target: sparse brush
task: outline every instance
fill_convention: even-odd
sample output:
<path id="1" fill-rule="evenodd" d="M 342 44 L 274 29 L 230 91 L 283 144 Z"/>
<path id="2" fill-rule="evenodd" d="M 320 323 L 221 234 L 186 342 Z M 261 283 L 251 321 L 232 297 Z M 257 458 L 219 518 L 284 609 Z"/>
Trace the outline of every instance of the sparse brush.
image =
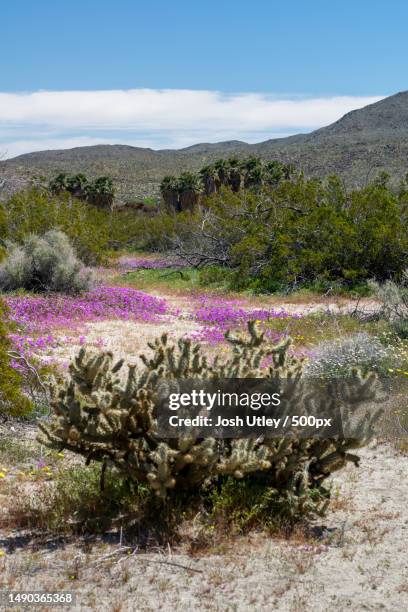
<path id="1" fill-rule="evenodd" d="M 382 284 L 371 280 L 370 285 L 381 304 L 382 308 L 382 314 L 387 320 L 404 319 L 408 319 L 408 270 L 404 270 L 402 277 L 402 281 L 399 283 L 389 280 Z"/>
<path id="2" fill-rule="evenodd" d="M 20 289 L 24 289 L 36 292 L 46 292 L 50 291 L 76 294 L 82 291 L 89 289 L 92 281 L 91 274 L 77 258 L 67 236 L 62 231 L 52 230 L 40 237 L 36 235 L 30 235 L 26 237 L 21 245 L 8 242 L 8 255 L 5 261 L 0 265 L 0 290 L 9 291 Z"/>
<path id="3" fill-rule="evenodd" d="M 321 342 L 311 350 L 312 355 L 305 367 L 304 372 L 306 376 L 320 377 L 324 378 L 350 375 L 353 369 L 357 367 L 367 372 L 372 370 L 381 372 L 392 363 L 392 355 L 390 350 L 382 344 L 379 339 L 364 332 L 361 332 L 342 339 L 336 339 Z"/>
<path id="4" fill-rule="evenodd" d="M 389 280 L 382 284 L 373 281 L 370 283 L 376 297 L 381 302 L 381 315 L 385 320 L 389 321 L 393 330 L 399 337 L 404 339 L 408 338 L 408 270 L 405 270 L 402 275 L 402 279 L 400 283 Z"/>

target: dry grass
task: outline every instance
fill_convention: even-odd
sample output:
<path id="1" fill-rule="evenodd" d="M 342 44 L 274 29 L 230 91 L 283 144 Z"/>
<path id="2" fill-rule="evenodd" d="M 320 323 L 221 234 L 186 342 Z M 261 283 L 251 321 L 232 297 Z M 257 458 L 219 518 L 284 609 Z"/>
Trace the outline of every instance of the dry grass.
<path id="1" fill-rule="evenodd" d="M 36 531 L 0 529 L 1 547 L 6 553 L 0 560 L 2 587 L 29 590 L 75 590 L 81 609 L 110 610 L 119 605 L 124 610 L 136 609 L 155 610 L 158 606 L 165 610 L 191 609 L 200 610 L 296 610 L 317 609 L 334 610 L 351 608 L 394 609 L 408 605 L 407 577 L 404 560 L 406 554 L 404 533 L 408 524 L 408 484 L 406 479 L 407 459 L 394 453 L 389 447 L 377 446 L 363 452 L 362 466 L 359 470 L 351 466 L 335 477 L 334 503 L 323 523 L 318 521 L 306 528 L 300 527 L 289 535 L 283 531 L 272 536 L 261 531 L 231 537 L 216 531 L 201 540 L 197 520 L 189 519 L 181 526 L 182 540 L 168 545 L 151 545 L 146 549 L 141 548 L 135 539 L 119 542 L 120 532 L 114 531 L 107 536 L 90 538 L 69 535 L 57 538 Z M 18 495 L 27 495 L 27 491 L 18 491 L 18 487 L 9 490 L 14 503 Z M 42 492 L 44 483 L 36 480 L 31 486 Z"/>

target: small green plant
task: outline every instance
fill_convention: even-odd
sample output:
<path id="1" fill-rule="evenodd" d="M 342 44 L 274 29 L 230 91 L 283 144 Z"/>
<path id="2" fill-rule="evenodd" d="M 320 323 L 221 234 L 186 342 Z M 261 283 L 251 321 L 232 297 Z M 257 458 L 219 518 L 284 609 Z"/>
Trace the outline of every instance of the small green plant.
<path id="1" fill-rule="evenodd" d="M 299 518 L 308 514 L 308 506 L 313 506 L 315 502 L 322 502 L 321 492 L 309 490 L 307 495 L 302 498 L 297 495 L 293 495 L 288 491 L 279 491 L 273 483 L 269 485 L 266 476 L 259 477 L 255 474 L 238 481 L 234 478 L 228 477 L 221 480 L 218 487 L 212 489 L 210 495 L 210 521 L 222 531 L 224 527 L 229 531 L 244 532 L 256 527 L 273 532 L 292 527 Z M 330 496 L 327 490 L 326 495 L 328 501 Z"/>
<path id="2" fill-rule="evenodd" d="M 50 492 L 48 502 L 45 507 L 43 521 L 50 530 L 60 529 L 62 525 L 69 523 L 68 529 L 80 532 L 102 533 L 111 528 L 113 522 L 121 515 L 137 513 L 144 495 L 143 487 L 132 487 L 122 478 L 110 471 L 106 475 L 103 491 L 100 486 L 100 470 L 95 466 L 84 467 L 76 465 L 74 469 L 59 471 L 54 482 L 54 489 Z"/>
<path id="3" fill-rule="evenodd" d="M 23 394 L 23 386 L 24 382 L 22 374 L 16 368 L 17 364 L 13 362 L 12 351 L 12 346 L 9 337 L 12 327 L 8 320 L 7 316 L 6 307 L 0 299 L 0 416 L 4 415 L 21 416 L 26 415 L 32 410 L 32 405 L 28 398 Z"/>
<path id="4" fill-rule="evenodd" d="M 67 469 L 58 465 L 46 471 L 38 470 L 43 483 L 46 478 L 46 484 L 41 491 L 35 491 L 29 496 L 17 486 L 13 493 L 15 498 L 11 515 L 2 519 L 5 525 L 23 528 L 38 529 L 60 533 L 93 534 L 105 532 L 121 523 L 125 514 L 128 527 L 134 518 L 141 516 L 146 494 L 142 487 L 131 488 L 125 480 L 110 472 L 106 474 L 104 490 L 100 489 L 100 473 L 96 466 L 87 467 L 76 465 Z"/>
<path id="5" fill-rule="evenodd" d="M 199 279 L 200 285 L 205 286 L 216 286 L 225 287 L 229 284 L 231 277 L 231 270 L 217 266 L 209 266 L 200 270 L 200 274 Z"/>

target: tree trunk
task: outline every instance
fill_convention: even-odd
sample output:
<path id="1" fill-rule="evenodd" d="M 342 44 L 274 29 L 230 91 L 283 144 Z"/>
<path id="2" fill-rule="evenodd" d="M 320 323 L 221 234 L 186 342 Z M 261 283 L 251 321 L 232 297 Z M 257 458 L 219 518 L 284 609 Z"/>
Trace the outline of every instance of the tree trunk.
<path id="1" fill-rule="evenodd" d="M 180 212 L 181 209 L 179 196 L 176 190 L 172 189 L 168 189 L 163 192 L 162 195 L 164 201 L 166 206 L 169 210 L 174 210 L 178 212 Z"/>
<path id="2" fill-rule="evenodd" d="M 180 207 L 181 211 L 189 210 L 193 210 L 196 206 L 198 201 L 198 194 L 193 190 L 184 190 L 180 195 Z"/>
<path id="3" fill-rule="evenodd" d="M 206 196 L 210 196 L 211 195 L 217 191 L 215 179 L 213 177 L 207 176 L 209 177 L 205 177 L 203 181 L 204 185 L 204 191 Z"/>
<path id="4" fill-rule="evenodd" d="M 231 188 L 232 191 L 236 193 L 240 191 L 241 185 L 241 180 L 242 178 L 240 172 L 236 171 L 231 171 L 229 179 L 229 184 Z"/>

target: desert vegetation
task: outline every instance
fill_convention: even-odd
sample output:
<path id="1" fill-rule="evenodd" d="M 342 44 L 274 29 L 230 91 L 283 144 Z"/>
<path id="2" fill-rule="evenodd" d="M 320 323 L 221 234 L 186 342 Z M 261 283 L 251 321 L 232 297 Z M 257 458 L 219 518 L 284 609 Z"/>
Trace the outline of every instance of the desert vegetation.
<path id="1" fill-rule="evenodd" d="M 24 384 L 22 372 L 18 370 L 18 363 L 13 357 L 13 344 L 10 335 L 12 328 L 9 322 L 5 306 L 3 302 L 0 303 L 0 414 L 22 415 L 30 412 L 32 407 L 29 399 L 24 394 L 23 390 Z"/>
<path id="2" fill-rule="evenodd" d="M 14 243 L 6 243 L 8 252 L 5 262 L 0 266 L 0 290 L 5 291 L 23 289 L 34 292 L 54 292 L 77 293 L 89 289 L 91 282 L 91 274 L 78 260 L 67 237 L 62 231 L 50 230 L 40 237 L 33 234 L 25 237 L 21 246 Z"/>
<path id="3" fill-rule="evenodd" d="M 376 468 L 375 453 L 399 471 L 406 463 L 408 420 L 404 391 L 408 375 L 407 304 L 407 183 L 393 189 L 383 174 L 363 188 L 347 190 L 339 179 L 307 179 L 288 163 L 230 158 L 162 181 L 162 205 L 148 214 L 135 210 L 114 210 L 112 182 L 89 182 L 84 175 L 58 175 L 49 185 L 19 192 L 0 205 L 1 256 L 0 267 L 0 497 L 3 507 L 0 524 L 5 544 L 0 561 L 8 573 L 14 533 L 38 534 L 38 544 L 54 536 L 75 547 L 87 539 L 113 537 L 112 560 L 125 563 L 127 553 L 177 550 L 177 562 L 193 574 L 193 559 L 216 558 L 246 537 L 262 538 L 263 546 L 276 545 L 290 572 L 309 572 L 313 560 L 328 555 L 343 563 L 344 539 L 336 518 L 343 511 L 353 521 L 353 504 L 342 492 L 358 480 L 358 495 L 368 494 L 379 504 L 372 475 Z M 384 408 L 381 435 L 376 440 L 292 438 L 258 439 L 167 439 L 157 433 L 154 408 L 158 382 L 182 377 L 216 381 L 219 377 L 261 379 L 348 378 L 355 398 L 375 380 L 384 379 L 395 391 Z M 69 560 L 74 564 L 60 584 L 84 588 L 87 563 Z M 331 537 L 318 531 L 322 516 L 334 526 Z M 362 525 L 353 527 L 353 537 L 365 537 Z M 382 473 L 382 491 L 393 477 Z M 367 413 L 367 424 L 382 411 Z M 402 503 L 394 500 L 390 507 L 394 513 Z"/>
<path id="4" fill-rule="evenodd" d="M 74 197 L 88 202 L 101 208 L 111 208 L 113 204 L 115 192 L 113 182 L 109 177 L 104 176 L 96 178 L 94 181 L 90 181 L 85 175 L 81 173 L 73 175 L 68 175 L 64 173 L 60 173 L 53 179 L 49 183 L 49 189 L 53 194 L 58 195 L 66 192 L 70 194 Z"/>
<path id="5" fill-rule="evenodd" d="M 289 180 L 295 172 L 294 166 L 276 161 L 264 162 L 261 158 L 253 156 L 245 159 L 234 157 L 216 160 L 213 164 L 202 167 L 197 173 L 185 172 L 178 177 L 169 175 L 165 176 L 160 186 L 161 195 L 165 204 L 169 210 L 181 211 L 194 209 L 201 200 L 202 196 L 206 197 L 219 193 L 221 189 L 227 187 L 235 194 L 243 189 L 258 189 L 264 186 L 276 186 L 283 180 Z"/>
<path id="6" fill-rule="evenodd" d="M 191 214 L 183 213 L 173 216 L 162 213 L 155 222 L 147 224 L 146 245 L 156 249 L 172 250 L 189 265 L 202 270 L 207 282 L 213 277 L 223 277 L 231 288 L 258 290 L 262 292 L 286 291 L 303 286 L 319 287 L 328 290 L 332 287 L 356 288 L 374 279 L 380 282 L 393 279 L 399 281 L 407 264 L 407 186 L 404 181 L 397 192 L 389 188 L 387 175 L 380 176 L 364 189 L 348 191 L 336 176 L 325 181 L 307 180 L 301 175 L 295 175 L 292 169 L 282 165 L 262 164 L 255 158 L 238 166 L 247 169 L 239 183 L 240 187 L 233 189 L 229 172 L 236 172 L 233 160 L 202 170 L 203 181 L 195 177 L 195 195 L 189 199 L 189 207 L 182 207 L 175 194 L 180 192 L 180 184 L 173 178 L 166 178 L 163 185 L 163 197 L 169 207 L 179 211 L 192 210 Z"/>

